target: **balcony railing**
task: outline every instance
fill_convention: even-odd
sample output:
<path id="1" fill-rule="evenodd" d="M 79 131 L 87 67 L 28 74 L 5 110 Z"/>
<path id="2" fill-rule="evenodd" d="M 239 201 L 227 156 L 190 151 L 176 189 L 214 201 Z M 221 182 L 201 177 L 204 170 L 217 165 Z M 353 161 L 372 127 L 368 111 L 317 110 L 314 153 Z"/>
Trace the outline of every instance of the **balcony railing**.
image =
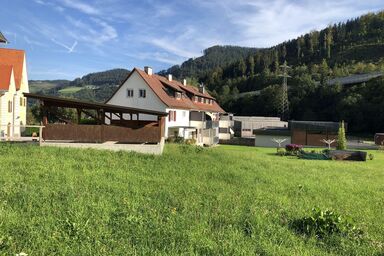
<path id="1" fill-rule="evenodd" d="M 219 126 L 219 121 L 205 121 L 205 129 L 211 129 L 218 128 Z"/>

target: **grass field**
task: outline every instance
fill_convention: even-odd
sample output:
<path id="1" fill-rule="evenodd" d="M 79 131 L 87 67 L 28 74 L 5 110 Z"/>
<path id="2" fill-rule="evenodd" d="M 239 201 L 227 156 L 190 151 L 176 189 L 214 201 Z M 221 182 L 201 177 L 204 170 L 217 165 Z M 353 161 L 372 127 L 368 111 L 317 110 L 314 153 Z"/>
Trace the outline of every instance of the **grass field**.
<path id="1" fill-rule="evenodd" d="M 273 149 L 230 146 L 221 146 L 200 151 L 188 146 L 167 145 L 163 156 L 150 156 L 131 153 L 37 147 L 0 144 L 1 163 L 0 170 L 0 255 L 13 255 L 22 252 L 32 255 L 181 255 L 384 255 L 384 153 L 374 152 L 375 160 L 364 162 L 311 161 L 275 156 Z M 332 209 L 343 216 L 350 217 L 354 223 L 364 231 L 365 237 L 363 241 L 354 241 L 345 236 L 325 241 L 295 233 L 290 227 L 291 221 L 308 215 L 314 206 L 324 209 Z"/>
<path id="2" fill-rule="evenodd" d="M 79 87 L 71 86 L 72 87 L 67 87 L 58 91 L 60 92 L 58 93 L 63 94 L 72 94 L 77 92 L 81 90 L 82 88 L 83 90 L 83 87 Z"/>

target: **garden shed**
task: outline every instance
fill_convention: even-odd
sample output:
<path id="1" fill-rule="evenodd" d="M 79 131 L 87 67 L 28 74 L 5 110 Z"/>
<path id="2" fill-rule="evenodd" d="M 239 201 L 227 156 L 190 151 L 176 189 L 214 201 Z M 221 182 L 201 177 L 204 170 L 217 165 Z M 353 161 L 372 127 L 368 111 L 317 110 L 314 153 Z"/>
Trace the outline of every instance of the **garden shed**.
<path id="1" fill-rule="evenodd" d="M 339 126 L 339 122 L 315 121 L 290 121 L 288 127 L 290 131 L 292 143 L 301 145 L 316 146 L 323 146 L 326 144 L 321 140 L 330 140 L 337 139 Z M 345 124 L 345 128 L 347 131 L 347 124 Z"/>

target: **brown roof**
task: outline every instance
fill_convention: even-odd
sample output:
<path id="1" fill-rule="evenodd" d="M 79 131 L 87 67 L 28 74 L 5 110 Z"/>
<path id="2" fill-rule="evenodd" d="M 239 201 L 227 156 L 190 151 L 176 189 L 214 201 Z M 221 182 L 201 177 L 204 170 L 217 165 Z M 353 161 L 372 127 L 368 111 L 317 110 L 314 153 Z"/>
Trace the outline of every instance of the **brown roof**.
<path id="1" fill-rule="evenodd" d="M 12 66 L 10 65 L 0 65 L 0 90 L 4 90 L 8 91 L 11 82 L 12 72 Z"/>
<path id="2" fill-rule="evenodd" d="M 0 64 L 5 65 L 9 65 L 13 66 L 14 75 L 16 88 L 18 90 L 20 89 L 23 71 L 24 61 L 25 52 L 22 50 L 16 50 L 12 49 L 0 48 Z"/>
<path id="3" fill-rule="evenodd" d="M 135 71 L 141 76 L 148 85 L 165 105 L 172 108 L 176 108 L 192 110 L 208 111 L 213 112 L 218 112 L 223 113 L 225 112 L 216 102 L 212 96 L 207 93 L 200 93 L 197 88 L 189 85 L 185 86 L 178 81 L 174 80 L 170 81 L 166 78 L 155 74 L 149 75 L 144 71 L 135 67 L 128 76 L 122 83 L 120 86 L 110 98 L 108 102 L 113 96 Z M 197 103 L 193 101 L 187 96 L 186 96 L 185 92 L 188 92 L 194 95 L 214 100 L 212 104 Z M 184 92 L 182 99 L 177 99 L 167 94 L 167 87 L 179 92 Z"/>

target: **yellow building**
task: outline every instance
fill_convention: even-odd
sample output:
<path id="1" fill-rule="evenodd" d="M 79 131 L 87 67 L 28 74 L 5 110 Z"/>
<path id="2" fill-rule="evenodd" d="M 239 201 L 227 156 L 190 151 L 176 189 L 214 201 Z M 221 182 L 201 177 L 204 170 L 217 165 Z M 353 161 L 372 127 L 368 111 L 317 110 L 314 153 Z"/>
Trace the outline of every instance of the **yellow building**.
<path id="1" fill-rule="evenodd" d="M 0 137 L 15 137 L 20 136 L 21 126 L 26 125 L 26 111 L 27 101 L 23 94 L 25 92 L 29 92 L 26 64 L 25 52 L 23 50 L 19 50 L 0 48 Z"/>

